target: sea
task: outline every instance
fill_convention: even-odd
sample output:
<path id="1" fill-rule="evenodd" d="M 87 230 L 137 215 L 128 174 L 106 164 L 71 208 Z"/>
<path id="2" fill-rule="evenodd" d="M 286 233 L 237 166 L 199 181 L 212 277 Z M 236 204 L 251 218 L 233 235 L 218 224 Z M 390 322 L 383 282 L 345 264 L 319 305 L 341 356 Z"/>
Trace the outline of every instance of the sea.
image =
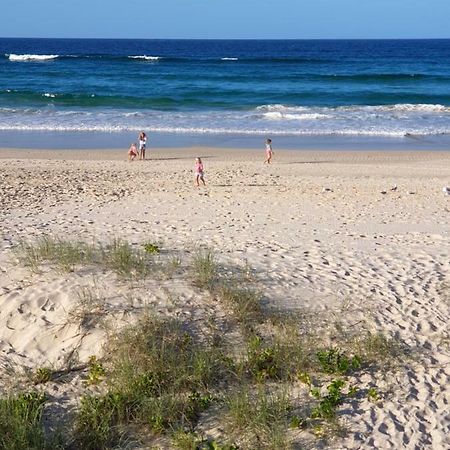
<path id="1" fill-rule="evenodd" d="M 0 147 L 127 147 L 142 129 L 148 133 L 150 144 L 158 146 L 218 145 L 259 147 L 265 138 L 272 137 L 275 147 L 353 146 L 450 149 L 450 39 L 436 40 L 174 40 L 34 39 L 0 38 Z"/>

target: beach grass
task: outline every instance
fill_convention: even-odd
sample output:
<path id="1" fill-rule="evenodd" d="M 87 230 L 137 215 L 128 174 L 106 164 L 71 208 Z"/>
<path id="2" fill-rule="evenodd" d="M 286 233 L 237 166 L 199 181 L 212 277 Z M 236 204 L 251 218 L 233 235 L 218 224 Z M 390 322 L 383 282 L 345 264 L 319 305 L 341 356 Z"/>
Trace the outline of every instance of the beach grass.
<path id="1" fill-rule="evenodd" d="M 225 399 L 227 427 L 230 433 L 235 436 L 245 436 L 246 448 L 261 448 L 273 450 L 291 448 L 288 442 L 286 434 L 290 422 L 291 400 L 289 394 L 282 388 L 275 389 L 262 385 L 256 387 L 243 385 L 231 392 Z"/>
<path id="2" fill-rule="evenodd" d="M 194 283 L 197 287 L 209 290 L 213 290 L 217 281 L 218 273 L 218 266 L 216 254 L 213 249 L 207 248 L 198 248 L 194 250 L 194 255 L 192 259 L 192 271 Z"/>
<path id="3" fill-rule="evenodd" d="M 394 362 L 407 357 L 406 349 L 394 339 L 359 328 L 346 329 L 342 324 L 338 334 L 327 318 L 318 319 L 309 311 L 289 317 L 267 308 L 263 302 L 263 295 L 254 276 L 248 276 L 249 268 L 231 268 L 221 265 L 218 255 L 210 248 L 195 249 L 191 260 L 182 264 L 178 254 L 173 269 L 204 296 L 217 302 L 230 315 L 231 329 L 217 329 L 221 339 L 208 339 L 208 324 L 200 328 L 187 320 L 157 314 L 147 309 L 137 322 L 112 333 L 101 358 L 92 356 L 86 367 L 85 386 L 100 388 L 98 393 L 88 392 L 81 398 L 71 432 L 70 445 L 88 450 L 113 448 L 149 436 L 158 436 L 168 438 L 174 448 L 259 449 L 289 449 L 292 445 L 289 431 L 292 427 L 307 429 L 322 439 L 340 431 L 338 410 L 347 402 L 363 396 L 379 401 L 382 396 L 375 386 L 353 385 L 349 381 L 354 375 L 367 371 L 383 371 L 396 369 Z M 120 277 L 160 277 L 161 262 L 153 260 L 157 252 L 134 247 L 124 240 L 113 240 L 106 244 L 69 243 L 45 237 L 35 243 L 22 244 L 18 251 L 22 262 L 33 268 L 47 262 L 71 270 L 82 265 L 98 267 L 112 271 Z M 69 315 L 86 331 L 98 325 L 106 313 L 106 300 L 91 287 L 79 289 L 77 303 Z M 198 434 L 196 429 L 204 416 L 212 416 L 227 429 L 217 441 Z M 240 349 L 228 347 L 226 336 L 228 332 L 241 334 Z M 299 411 L 297 394 L 293 395 L 293 387 L 302 385 L 307 393 Z M 35 374 L 40 384 L 50 381 L 52 374 L 44 368 Z M 40 430 L 38 419 L 32 425 Z M 169 265 L 174 257 L 168 255 Z"/>
<path id="4" fill-rule="evenodd" d="M 135 248 L 125 240 L 119 239 L 113 239 L 105 244 L 98 242 L 89 243 L 82 241 L 66 240 L 45 235 L 32 242 L 26 241 L 20 242 L 15 251 L 20 262 L 35 272 L 44 264 L 54 265 L 63 272 L 74 272 L 77 267 L 90 266 L 110 270 L 123 278 L 145 278 L 158 267 L 153 258 L 159 253 L 159 247 L 153 246 L 151 251 L 142 248 Z"/>
<path id="5" fill-rule="evenodd" d="M 45 436 L 42 425 L 42 415 L 44 406 L 46 399 L 44 394 L 36 392 L 29 392 L 8 396 L 4 398 L 0 398 L 0 449 L 5 450 L 23 450 L 27 449 L 46 450 L 50 450 L 52 446 Z"/>

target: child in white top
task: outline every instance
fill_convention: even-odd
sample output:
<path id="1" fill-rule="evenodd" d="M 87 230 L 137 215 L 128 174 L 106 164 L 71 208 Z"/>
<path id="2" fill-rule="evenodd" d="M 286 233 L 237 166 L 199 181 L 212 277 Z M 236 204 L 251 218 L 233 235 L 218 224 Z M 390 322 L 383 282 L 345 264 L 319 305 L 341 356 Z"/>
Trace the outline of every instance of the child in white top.
<path id="1" fill-rule="evenodd" d="M 267 139 L 266 142 L 265 151 L 266 149 L 266 158 L 264 162 L 265 163 L 270 164 L 271 162 L 272 157 L 274 153 L 272 149 L 272 141 L 271 139 Z"/>
<path id="2" fill-rule="evenodd" d="M 145 155 L 147 138 L 145 133 L 142 131 L 139 136 L 139 144 L 140 158 L 141 160 L 145 160 Z"/>

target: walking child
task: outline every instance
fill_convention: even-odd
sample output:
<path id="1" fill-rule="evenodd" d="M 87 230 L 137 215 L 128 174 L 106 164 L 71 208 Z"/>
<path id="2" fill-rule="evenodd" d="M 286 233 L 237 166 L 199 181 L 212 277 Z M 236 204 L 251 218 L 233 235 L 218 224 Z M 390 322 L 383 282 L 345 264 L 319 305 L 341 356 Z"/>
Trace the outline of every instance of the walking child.
<path id="1" fill-rule="evenodd" d="M 195 163 L 195 174 L 196 186 L 199 187 L 200 185 L 200 179 L 205 187 L 206 185 L 204 178 L 204 167 L 202 161 L 200 157 L 197 157 Z"/>
<path id="2" fill-rule="evenodd" d="M 274 153 L 272 149 L 272 141 L 270 138 L 266 140 L 266 144 L 265 148 L 266 154 L 266 158 L 264 162 L 265 163 L 270 164 Z"/>

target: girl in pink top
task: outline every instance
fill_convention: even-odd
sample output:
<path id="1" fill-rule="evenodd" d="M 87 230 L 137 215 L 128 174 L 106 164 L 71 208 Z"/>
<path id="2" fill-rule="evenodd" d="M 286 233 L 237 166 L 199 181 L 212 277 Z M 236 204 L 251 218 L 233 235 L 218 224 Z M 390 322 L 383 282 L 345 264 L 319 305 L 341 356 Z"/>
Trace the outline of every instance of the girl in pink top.
<path id="1" fill-rule="evenodd" d="M 198 188 L 199 186 L 200 179 L 205 187 L 206 185 L 204 178 L 204 169 L 203 164 L 200 157 L 198 157 L 196 158 L 195 167 L 195 172 L 196 184 Z"/>

